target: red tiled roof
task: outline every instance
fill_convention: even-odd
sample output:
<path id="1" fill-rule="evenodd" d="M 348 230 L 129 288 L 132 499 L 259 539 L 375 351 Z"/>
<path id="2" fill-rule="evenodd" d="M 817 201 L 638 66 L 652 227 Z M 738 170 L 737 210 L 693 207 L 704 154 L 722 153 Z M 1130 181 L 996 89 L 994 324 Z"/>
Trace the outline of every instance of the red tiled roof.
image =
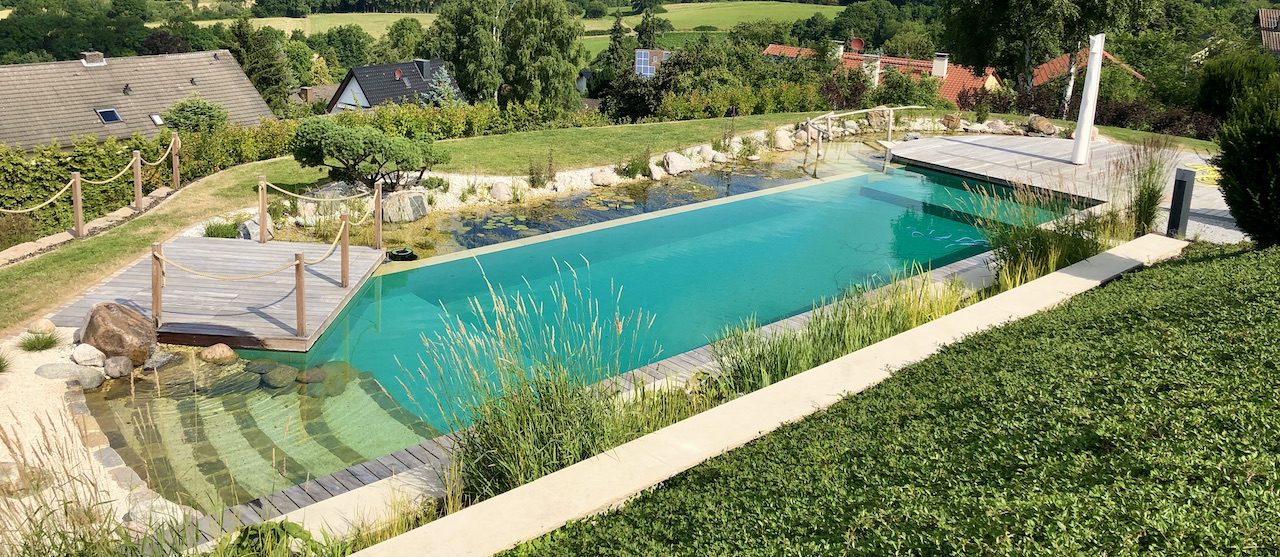
<path id="1" fill-rule="evenodd" d="M 1260 9 L 1258 14 L 1257 21 L 1260 25 L 1260 28 L 1264 30 L 1277 30 L 1280 26 L 1280 9 Z"/>
<path id="2" fill-rule="evenodd" d="M 989 76 L 996 76 L 994 68 L 985 68 L 982 76 L 977 76 L 971 67 L 948 63 L 946 75 L 940 88 L 939 95 L 958 104 L 959 93 L 969 89 L 983 88 Z M 916 79 L 932 75 L 933 61 L 886 56 L 878 56 L 882 68 L 893 68 L 907 73 Z M 774 44 L 770 44 L 762 54 L 769 56 L 778 56 L 790 58 L 796 58 L 808 56 L 814 53 L 812 49 Z M 848 69 L 860 69 L 865 61 L 877 58 L 876 56 L 859 53 L 846 53 L 842 55 L 842 67 Z"/>
<path id="3" fill-rule="evenodd" d="M 1267 49 L 1273 54 L 1280 56 L 1280 9 L 1260 9 L 1257 18 L 1261 32 L 1261 39 L 1264 46 Z"/>
<path id="4" fill-rule="evenodd" d="M 1068 74 L 1070 54 L 1064 54 L 1035 68 L 1033 79 L 1033 85 L 1039 86 Z M 1117 59 L 1108 52 L 1104 51 L 1103 55 L 1105 60 L 1118 65 L 1139 80 L 1145 80 L 1145 76 Z M 1082 70 L 1088 65 L 1089 48 L 1083 48 L 1078 52 L 1076 70 Z"/>

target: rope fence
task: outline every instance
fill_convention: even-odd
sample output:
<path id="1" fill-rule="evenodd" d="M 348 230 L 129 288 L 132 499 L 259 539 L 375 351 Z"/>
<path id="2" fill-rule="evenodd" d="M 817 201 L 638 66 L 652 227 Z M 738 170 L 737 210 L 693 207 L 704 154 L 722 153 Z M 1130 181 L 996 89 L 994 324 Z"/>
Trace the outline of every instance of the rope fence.
<path id="1" fill-rule="evenodd" d="M 320 198 L 303 195 L 288 191 L 277 186 L 269 182 L 265 182 L 266 185 L 280 192 L 293 197 L 305 200 L 319 202 L 341 202 L 361 198 L 372 195 L 373 191 L 349 196 L 334 198 Z"/>
<path id="2" fill-rule="evenodd" d="M 50 205 L 70 189 L 72 193 L 74 226 L 72 232 L 75 238 L 85 238 L 83 202 L 81 188 L 82 184 L 101 185 L 112 183 L 132 170 L 134 186 L 134 210 L 142 211 L 142 185 L 141 170 L 142 166 L 157 166 L 163 162 L 166 157 L 170 158 L 172 165 L 172 182 L 174 190 L 180 186 L 180 175 L 179 152 L 181 142 L 176 132 L 171 134 L 170 142 L 165 152 L 153 163 L 143 160 L 139 150 L 132 151 L 132 160 L 115 175 L 110 178 L 102 180 L 91 180 L 82 177 L 79 171 L 72 172 L 71 180 L 60 190 L 44 202 L 31 208 L 13 210 L 0 208 L 0 214 L 23 214 L 30 213 Z"/>
<path id="3" fill-rule="evenodd" d="M 371 216 L 374 220 L 374 235 L 373 248 L 382 250 L 383 240 L 382 203 L 381 186 L 375 186 L 374 191 L 349 196 L 334 198 L 319 198 L 291 192 L 267 181 L 265 175 L 259 175 L 259 214 L 258 218 L 259 230 L 259 242 L 264 244 L 267 240 L 268 207 L 267 198 L 267 189 L 270 188 L 286 195 L 300 199 L 318 202 L 342 202 L 372 196 L 374 204 L 373 210 L 362 217 L 358 222 L 352 223 L 347 220 L 349 216 L 342 214 L 343 226 L 340 236 L 347 236 L 350 226 L 362 226 Z"/>

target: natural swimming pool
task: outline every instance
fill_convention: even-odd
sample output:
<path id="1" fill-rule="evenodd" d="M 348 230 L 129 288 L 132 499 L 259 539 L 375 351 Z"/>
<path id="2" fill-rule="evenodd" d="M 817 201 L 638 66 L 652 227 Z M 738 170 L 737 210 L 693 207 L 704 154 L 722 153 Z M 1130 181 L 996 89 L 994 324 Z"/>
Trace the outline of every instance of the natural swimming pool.
<path id="1" fill-rule="evenodd" d="M 455 426 L 451 406 L 468 370 L 433 368 L 431 354 L 445 347 L 433 340 L 445 331 L 445 319 L 474 331 L 481 320 L 470 310 L 473 300 L 486 310 L 491 306 L 489 287 L 536 302 L 549 302 L 552 286 L 583 289 L 582 299 L 593 301 L 600 315 L 645 313 L 653 322 L 642 337 L 619 346 L 617 372 L 703 345 L 726 327 L 754 317 L 761 324 L 809 310 L 815 302 L 875 277 L 888 277 L 912 266 L 937 267 L 987 250 L 970 212 L 980 204 L 1018 211 L 1002 188 L 969 189 L 961 180 L 943 175 L 896 171 L 782 186 L 767 184 L 764 190 L 526 238 L 423 261 L 420 267 L 379 276 L 367 282 L 307 355 L 244 352 L 245 358 L 273 358 L 303 369 L 320 368 L 328 379 L 301 391 L 295 388 L 231 393 L 176 391 L 162 380 L 91 393 L 90 405 L 104 428 L 119 432 L 122 456 L 166 496 L 209 510 L 239 503 L 417 444 Z M 1059 215 L 1058 211 L 1041 211 L 1044 221 Z"/>

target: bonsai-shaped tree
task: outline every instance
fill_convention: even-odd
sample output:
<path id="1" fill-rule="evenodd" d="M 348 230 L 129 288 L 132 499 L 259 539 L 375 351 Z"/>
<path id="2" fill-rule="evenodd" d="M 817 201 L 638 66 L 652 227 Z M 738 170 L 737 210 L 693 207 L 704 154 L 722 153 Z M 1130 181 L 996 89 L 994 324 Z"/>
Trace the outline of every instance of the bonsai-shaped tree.
<path id="1" fill-rule="evenodd" d="M 327 118 L 311 118 L 301 124 L 294 138 L 294 157 L 304 167 L 328 167 L 331 179 L 359 182 L 374 190 L 381 183 L 402 172 L 418 170 L 424 172 L 433 166 L 449 161 L 449 154 L 433 145 L 431 139 L 413 139 L 401 137 L 390 137 L 372 126 L 344 127 Z"/>

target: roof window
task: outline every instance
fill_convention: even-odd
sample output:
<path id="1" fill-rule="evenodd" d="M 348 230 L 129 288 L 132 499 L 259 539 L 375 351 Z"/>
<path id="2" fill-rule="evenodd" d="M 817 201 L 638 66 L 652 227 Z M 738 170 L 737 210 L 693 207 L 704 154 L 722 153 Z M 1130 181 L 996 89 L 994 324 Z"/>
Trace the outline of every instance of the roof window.
<path id="1" fill-rule="evenodd" d="M 118 113 L 115 109 L 97 109 L 96 112 L 103 124 L 113 123 L 122 121 Z"/>
<path id="2" fill-rule="evenodd" d="M 163 126 L 165 123 L 161 115 L 157 114 L 151 114 L 150 119 L 154 125 L 159 126 Z"/>

